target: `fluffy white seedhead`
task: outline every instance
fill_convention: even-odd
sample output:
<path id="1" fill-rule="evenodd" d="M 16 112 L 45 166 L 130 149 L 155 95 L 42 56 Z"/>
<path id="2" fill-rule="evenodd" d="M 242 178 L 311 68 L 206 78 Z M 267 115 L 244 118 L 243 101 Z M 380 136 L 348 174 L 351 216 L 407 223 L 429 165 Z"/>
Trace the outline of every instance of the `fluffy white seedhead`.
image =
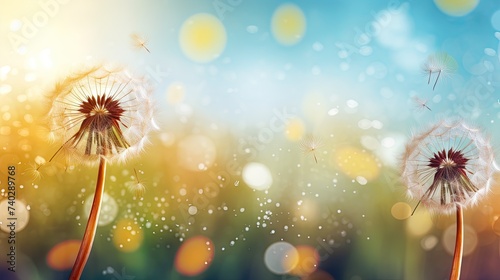
<path id="1" fill-rule="evenodd" d="M 446 78 L 450 76 L 458 69 L 458 65 L 455 59 L 450 55 L 444 52 L 440 52 L 429 55 L 427 59 L 422 66 L 422 69 L 428 77 L 428 84 L 431 84 L 431 79 L 434 74 L 435 80 L 433 84 L 433 89 L 435 89 L 437 83 L 441 79 Z"/>
<path id="2" fill-rule="evenodd" d="M 431 211 L 449 214 L 453 212 L 457 206 L 468 207 L 475 204 L 483 196 L 488 192 L 493 172 L 494 153 L 489 141 L 478 128 L 470 126 L 462 121 L 452 120 L 445 120 L 438 123 L 426 130 L 413 136 L 407 144 L 403 155 L 402 170 L 402 179 L 407 188 L 407 194 L 409 198 L 417 200 Z"/>
<path id="3" fill-rule="evenodd" d="M 151 97 L 151 93 L 144 80 L 134 78 L 126 72 L 120 69 L 112 69 L 104 67 L 97 67 L 81 72 L 67 78 L 57 85 L 52 95 L 51 108 L 48 114 L 48 121 L 53 137 L 63 144 L 56 154 L 62 153 L 71 161 L 81 162 L 92 165 L 97 163 L 103 157 L 110 161 L 125 161 L 141 152 L 145 144 L 148 133 L 155 128 L 153 103 Z"/>

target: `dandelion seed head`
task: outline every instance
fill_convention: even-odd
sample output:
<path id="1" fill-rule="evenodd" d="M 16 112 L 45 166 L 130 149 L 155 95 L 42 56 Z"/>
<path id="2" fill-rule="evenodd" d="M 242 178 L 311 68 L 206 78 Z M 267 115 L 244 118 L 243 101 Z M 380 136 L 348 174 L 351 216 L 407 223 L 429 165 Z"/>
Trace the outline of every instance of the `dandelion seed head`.
<path id="1" fill-rule="evenodd" d="M 432 75 L 436 72 L 436 77 L 433 86 L 433 90 L 434 90 L 440 78 L 442 79 L 448 77 L 455 72 L 458 67 L 456 60 L 451 56 L 444 52 L 441 52 L 430 55 L 426 61 L 423 65 L 422 68 L 425 74 L 428 75 L 428 84 L 430 84 Z"/>
<path id="2" fill-rule="evenodd" d="M 488 140 L 479 129 L 469 125 L 459 120 L 444 120 L 436 124 L 427 130 L 413 136 L 407 144 L 403 155 L 402 170 L 402 179 L 407 188 L 407 194 L 409 198 L 418 200 L 431 211 L 449 214 L 453 212 L 457 206 L 467 207 L 476 204 L 481 197 L 488 192 L 493 171 L 493 149 Z"/>
<path id="3" fill-rule="evenodd" d="M 418 110 L 423 110 L 425 109 L 430 111 L 431 110 L 429 106 L 428 108 L 428 100 L 419 98 L 418 96 L 414 96 L 412 99 L 413 102 Z"/>
<path id="4" fill-rule="evenodd" d="M 322 146 L 322 142 L 320 138 L 312 136 L 313 135 L 307 135 L 300 143 L 301 149 L 304 153 L 308 153 L 313 152 L 320 148 Z"/>
<path id="5" fill-rule="evenodd" d="M 144 184 L 142 182 L 136 181 L 138 182 L 129 182 L 127 187 L 130 192 L 134 194 L 134 196 L 138 198 L 143 197 L 146 188 Z"/>
<path id="6" fill-rule="evenodd" d="M 56 86 L 52 96 L 51 107 L 48 116 L 52 137 L 63 142 L 59 151 L 68 159 L 93 165 L 102 157 L 110 161 L 124 161 L 142 151 L 147 134 L 154 128 L 153 113 L 153 107 L 150 95 L 150 91 L 143 80 L 134 78 L 127 72 L 121 69 L 101 66 L 68 77 Z"/>
<path id="7" fill-rule="evenodd" d="M 432 54 L 428 56 L 427 60 L 423 64 L 422 68 L 425 74 L 433 73 L 442 72 L 441 74 L 450 74 L 456 71 L 458 67 L 456 60 L 450 55 L 445 52 L 438 52 Z"/>

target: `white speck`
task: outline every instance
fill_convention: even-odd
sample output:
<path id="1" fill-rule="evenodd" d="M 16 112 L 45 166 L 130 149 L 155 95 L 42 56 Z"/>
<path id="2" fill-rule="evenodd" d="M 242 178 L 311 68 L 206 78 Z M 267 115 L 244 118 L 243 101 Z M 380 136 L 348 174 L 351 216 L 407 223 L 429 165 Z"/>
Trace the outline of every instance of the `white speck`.
<path id="1" fill-rule="evenodd" d="M 194 215 L 196 214 L 198 210 L 196 206 L 192 205 L 188 208 L 188 212 L 190 215 Z"/>
<path id="2" fill-rule="evenodd" d="M 383 123 L 377 120 L 373 120 L 371 124 L 373 128 L 378 129 L 382 129 L 383 125 Z"/>
<path id="3" fill-rule="evenodd" d="M 338 114 L 339 110 L 337 108 L 333 108 L 328 111 L 328 115 L 333 116 Z"/>
<path id="4" fill-rule="evenodd" d="M 485 48 L 484 51 L 485 54 L 489 56 L 494 56 L 496 55 L 496 51 L 493 49 L 489 48 Z"/>
<path id="5" fill-rule="evenodd" d="M 248 33 L 253 34 L 257 33 L 258 31 L 258 27 L 254 25 L 248 25 L 246 29 Z"/>
<path id="6" fill-rule="evenodd" d="M 364 130 L 366 130 L 372 127 L 372 121 L 371 121 L 367 119 L 363 119 L 359 121 L 358 122 L 358 127 Z"/>
<path id="7" fill-rule="evenodd" d="M 350 99 L 346 101 L 346 105 L 350 108 L 356 108 L 359 104 L 358 102 L 352 99 Z"/>
<path id="8" fill-rule="evenodd" d="M 315 42 L 312 46 L 313 50 L 318 51 L 318 52 L 323 50 L 324 48 L 323 44 L 322 44 L 319 42 Z"/>
<path id="9" fill-rule="evenodd" d="M 361 176 L 357 176 L 356 179 L 357 182 L 361 185 L 366 185 L 368 181 L 367 180 L 365 177 Z"/>

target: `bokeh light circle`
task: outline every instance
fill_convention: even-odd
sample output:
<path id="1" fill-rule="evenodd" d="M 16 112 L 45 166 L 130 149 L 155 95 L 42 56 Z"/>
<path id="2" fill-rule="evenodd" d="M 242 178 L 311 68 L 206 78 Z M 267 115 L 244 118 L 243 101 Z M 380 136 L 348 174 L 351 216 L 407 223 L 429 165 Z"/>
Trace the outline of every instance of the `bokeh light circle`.
<path id="1" fill-rule="evenodd" d="M 492 225 L 493 232 L 497 235 L 500 236 L 500 218 L 498 217 L 496 217 L 493 222 Z"/>
<path id="2" fill-rule="evenodd" d="M 428 211 L 419 211 L 417 210 L 411 218 L 412 219 L 407 219 L 406 229 L 408 233 L 414 236 L 422 236 L 426 234 L 431 230 L 433 223 L 430 215 Z"/>
<path id="3" fill-rule="evenodd" d="M 296 262 L 296 264 L 290 272 L 290 274 L 301 276 L 305 276 L 309 275 L 314 272 L 317 268 L 319 263 L 319 254 L 317 250 L 313 247 L 306 245 L 299 245 L 295 247 L 298 254 L 298 259 Z M 293 262 L 292 258 L 288 259 Z"/>
<path id="4" fill-rule="evenodd" d="M 498 11 L 494 12 L 491 18 L 491 23 L 494 29 L 499 30 L 500 30 L 500 10 L 496 10 Z"/>
<path id="5" fill-rule="evenodd" d="M 81 242 L 78 240 L 68 240 L 60 243 L 51 248 L 47 255 L 46 259 L 47 265 L 51 268 L 55 270 L 61 271 L 68 270 L 72 268 L 77 256 L 80 246 Z"/>
<path id="6" fill-rule="evenodd" d="M 118 205 L 114 198 L 106 193 L 103 193 L 101 207 L 99 215 L 98 226 L 105 226 L 109 224 L 114 221 L 118 213 Z M 93 201 L 94 195 L 90 195 L 84 202 L 83 212 L 85 217 L 89 216 Z"/>
<path id="7" fill-rule="evenodd" d="M 281 241 L 271 244 L 266 250 L 264 256 L 264 262 L 267 268 L 272 272 L 276 274 L 284 274 L 290 272 L 297 264 L 299 260 L 299 254 L 296 248 L 288 242 Z"/>
<path id="8" fill-rule="evenodd" d="M 291 141 L 296 141 L 300 140 L 303 136 L 305 129 L 305 127 L 303 121 L 299 118 L 292 118 L 286 123 L 285 134 L 286 138 Z"/>
<path id="9" fill-rule="evenodd" d="M 4 232 L 9 233 L 12 231 L 9 227 L 9 222 L 8 218 L 16 218 L 15 223 L 15 227 L 14 232 L 18 232 L 24 229 L 27 225 L 29 221 L 30 214 L 25 203 L 19 200 L 15 200 L 15 202 L 11 205 L 8 199 L 3 199 L 0 203 L 0 209 L 3 211 L 0 211 L 0 220 L 5 222 L 0 224 L 0 229 Z M 15 216 L 10 216 L 9 214 L 8 207 L 12 207 L 15 214 Z"/>
<path id="10" fill-rule="evenodd" d="M 436 236 L 432 235 L 425 237 L 421 240 L 421 246 L 424 250 L 428 251 L 433 249 L 439 242 L 438 238 Z"/>
<path id="11" fill-rule="evenodd" d="M 271 186 L 273 181 L 271 173 L 268 167 L 262 163 L 254 162 L 250 162 L 245 165 L 242 170 L 242 177 L 245 183 L 251 188 L 257 190 L 266 190 Z"/>
<path id="12" fill-rule="evenodd" d="M 113 242 L 116 248 L 121 251 L 126 252 L 132 252 L 138 249 L 142 243 L 143 239 L 143 232 L 141 228 L 132 220 L 128 219 L 121 219 L 116 225 L 113 232 Z"/>
<path id="13" fill-rule="evenodd" d="M 211 167 L 215 161 L 217 152 L 214 142 L 209 138 L 203 135 L 190 135 L 182 139 L 181 139 L 178 145 L 177 159 L 181 166 L 189 170 L 194 171 L 204 171 Z"/>
<path id="14" fill-rule="evenodd" d="M 204 63 L 209 62 L 219 57 L 225 48 L 227 39 L 225 28 L 218 18 L 210 14 L 204 13 L 200 13 L 192 16 L 185 20 L 180 30 L 179 39 L 180 48 L 188 58 L 196 62 Z"/>
<path id="15" fill-rule="evenodd" d="M 475 250 L 478 244 L 478 237 L 476 231 L 472 227 L 468 225 L 464 225 L 463 238 L 464 238 L 463 251 L 463 256 L 467 256 Z M 445 249 L 449 254 L 453 255 L 455 247 L 456 238 L 456 225 L 451 225 L 443 233 L 442 242 Z"/>
<path id="16" fill-rule="evenodd" d="M 283 4 L 276 9 L 272 17 L 271 27 L 272 33 L 274 37 L 280 44 L 285 45 L 293 45 L 301 41 L 304 36 L 306 29 L 306 19 L 304 14 L 300 8 L 296 5 L 292 4 Z"/>
<path id="17" fill-rule="evenodd" d="M 434 0 L 435 3 L 438 8 L 447 15 L 454 16 L 458 17 L 466 15 L 471 12 L 475 9 L 479 2 L 479 0 Z"/>
<path id="18" fill-rule="evenodd" d="M 168 86 L 166 93 L 167 97 L 167 100 L 169 104 L 178 104 L 183 102 L 185 94 L 185 88 L 183 84 L 179 82 L 175 82 Z"/>
<path id="19" fill-rule="evenodd" d="M 354 147 L 344 147 L 337 150 L 333 153 L 333 160 L 338 168 L 345 174 L 350 177 L 354 179 L 360 176 L 369 181 L 376 178 L 379 174 L 380 168 L 377 158 L 372 154 L 364 150 L 359 149 Z"/>
<path id="20" fill-rule="evenodd" d="M 212 242 L 209 238 L 202 236 L 195 236 L 184 241 L 178 250 L 175 257 L 174 265 L 177 271 L 182 274 L 186 276 L 194 276 L 199 274 L 206 270 L 210 265 L 213 259 L 214 253 L 214 246 Z"/>
<path id="21" fill-rule="evenodd" d="M 394 204 L 391 209 L 391 213 L 394 218 L 399 220 L 403 220 L 409 218 L 411 214 L 412 209 L 411 208 L 407 203 L 403 202 L 398 202 Z"/>

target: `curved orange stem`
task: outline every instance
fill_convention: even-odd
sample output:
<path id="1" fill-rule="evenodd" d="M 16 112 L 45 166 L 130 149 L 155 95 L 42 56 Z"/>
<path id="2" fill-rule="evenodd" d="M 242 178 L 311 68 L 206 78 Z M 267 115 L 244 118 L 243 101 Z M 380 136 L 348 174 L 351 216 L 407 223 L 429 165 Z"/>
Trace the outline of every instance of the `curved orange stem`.
<path id="1" fill-rule="evenodd" d="M 460 277 L 461 267 L 463 252 L 463 230 L 464 226 L 463 221 L 463 211 L 461 206 L 457 205 L 456 213 L 457 217 L 457 221 L 456 238 L 454 254 L 453 258 L 452 267 L 450 275 L 450 280 L 458 280 Z"/>
<path id="2" fill-rule="evenodd" d="M 80 279 L 82 273 L 91 251 L 92 245 L 94 240 L 97 227 L 99 214 L 102 202 L 102 198 L 104 190 L 105 177 L 106 169 L 106 159 L 102 158 L 101 157 L 99 165 L 98 174 L 95 192 L 93 202 L 87 223 L 85 231 L 79 251 L 76 259 L 69 280 L 76 280 Z"/>

